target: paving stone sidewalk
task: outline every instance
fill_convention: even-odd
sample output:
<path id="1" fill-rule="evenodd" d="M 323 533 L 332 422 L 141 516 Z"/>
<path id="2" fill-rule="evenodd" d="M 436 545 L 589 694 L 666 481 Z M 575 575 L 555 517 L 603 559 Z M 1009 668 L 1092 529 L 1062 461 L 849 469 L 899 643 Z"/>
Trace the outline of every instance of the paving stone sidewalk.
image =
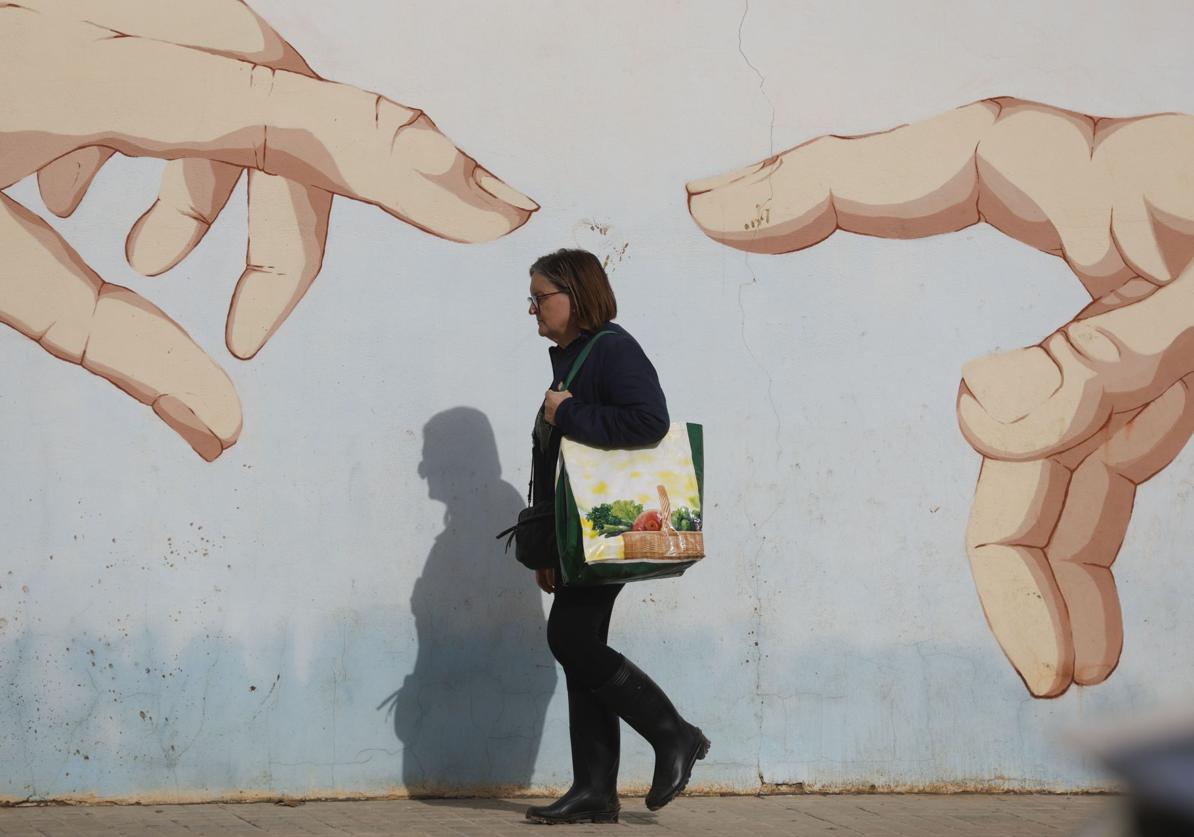
<path id="1" fill-rule="evenodd" d="M 758 797 L 682 797 L 656 814 L 646 810 L 642 798 L 624 798 L 621 821 L 615 825 L 537 826 L 523 821 L 525 807 L 543 800 L 501 799 L 340 801 L 310 802 L 293 807 L 268 803 L 122 806 L 43 806 L 0 809 L 0 834 L 15 837 L 73 837 L 78 834 L 108 837 L 160 837 L 314 835 L 333 837 L 384 835 L 455 837 L 462 835 L 518 835 L 522 837 L 563 837 L 568 834 L 733 835 L 795 835 L 811 837 L 856 837 L 863 834 L 908 837 L 1014 837 L 1035 835 L 1097 837 L 1111 833 L 1119 811 L 1118 799 L 1106 796 L 1020 795 L 893 795 L 805 795 Z"/>

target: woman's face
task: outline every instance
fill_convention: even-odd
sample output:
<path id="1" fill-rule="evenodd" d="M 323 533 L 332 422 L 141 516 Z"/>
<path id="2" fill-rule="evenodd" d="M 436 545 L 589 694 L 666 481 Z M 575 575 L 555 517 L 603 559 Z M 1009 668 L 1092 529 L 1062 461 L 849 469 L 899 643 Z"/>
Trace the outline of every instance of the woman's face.
<path id="1" fill-rule="evenodd" d="M 568 336 L 576 330 L 572 322 L 572 302 L 570 296 L 554 285 L 542 274 L 532 274 L 529 294 L 536 301 L 529 306 L 529 313 L 536 316 L 539 334 L 559 344 L 565 343 Z"/>

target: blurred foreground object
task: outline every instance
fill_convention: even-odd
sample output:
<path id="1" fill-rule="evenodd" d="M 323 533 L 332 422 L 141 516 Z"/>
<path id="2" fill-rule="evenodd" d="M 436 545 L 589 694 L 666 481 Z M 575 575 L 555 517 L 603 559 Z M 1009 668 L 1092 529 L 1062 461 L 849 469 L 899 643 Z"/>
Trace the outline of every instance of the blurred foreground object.
<path id="1" fill-rule="evenodd" d="M 1104 822 L 1081 833 L 1084 837 L 1194 837 L 1194 710 L 1188 707 L 1155 714 L 1118 725 L 1094 740 L 1075 740 L 1076 746 L 1096 758 L 1122 784 L 1125 793 L 1121 818 L 1112 822 Z"/>

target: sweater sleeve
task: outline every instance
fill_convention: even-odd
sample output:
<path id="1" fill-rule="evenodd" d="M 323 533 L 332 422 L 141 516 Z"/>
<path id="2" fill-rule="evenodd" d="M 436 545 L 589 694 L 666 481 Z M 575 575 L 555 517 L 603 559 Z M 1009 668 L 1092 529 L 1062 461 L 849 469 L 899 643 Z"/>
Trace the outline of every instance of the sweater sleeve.
<path id="1" fill-rule="evenodd" d="M 660 386 L 656 371 L 637 342 L 632 339 L 607 339 L 606 351 L 602 353 L 598 389 L 601 404 L 586 403 L 573 396 L 562 402 L 555 414 L 556 425 L 565 436 L 586 444 L 605 447 L 630 447 L 653 444 L 667 435 L 670 423 L 665 397 Z"/>

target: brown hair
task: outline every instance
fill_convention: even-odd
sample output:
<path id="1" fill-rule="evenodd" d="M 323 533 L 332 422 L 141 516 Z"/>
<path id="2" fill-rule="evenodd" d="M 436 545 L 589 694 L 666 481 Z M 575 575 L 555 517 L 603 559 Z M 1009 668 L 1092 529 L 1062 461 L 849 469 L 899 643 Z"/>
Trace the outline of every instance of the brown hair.
<path id="1" fill-rule="evenodd" d="M 550 281 L 552 285 L 568 293 L 572 300 L 574 315 L 579 328 L 589 331 L 593 331 L 617 316 L 617 305 L 615 296 L 607 275 L 601 263 L 593 253 L 579 249 L 561 249 L 535 260 L 529 270 L 530 275 L 540 274 Z"/>

